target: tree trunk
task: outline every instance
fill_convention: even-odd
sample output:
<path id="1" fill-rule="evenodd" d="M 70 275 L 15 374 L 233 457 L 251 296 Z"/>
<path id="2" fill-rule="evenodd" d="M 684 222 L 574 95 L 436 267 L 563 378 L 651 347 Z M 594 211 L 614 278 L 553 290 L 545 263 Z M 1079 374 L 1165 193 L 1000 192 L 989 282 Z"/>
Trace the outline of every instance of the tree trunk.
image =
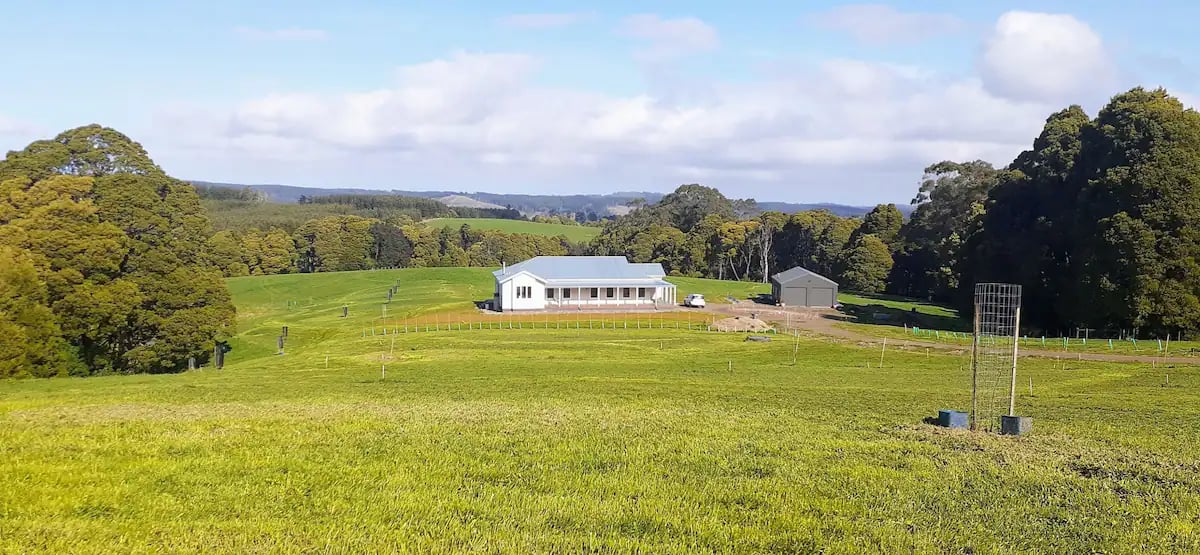
<path id="1" fill-rule="evenodd" d="M 764 225 L 763 235 L 761 239 L 760 252 L 762 277 L 762 283 L 766 283 L 768 280 L 769 266 L 769 260 L 773 239 L 773 234 L 766 230 Z"/>

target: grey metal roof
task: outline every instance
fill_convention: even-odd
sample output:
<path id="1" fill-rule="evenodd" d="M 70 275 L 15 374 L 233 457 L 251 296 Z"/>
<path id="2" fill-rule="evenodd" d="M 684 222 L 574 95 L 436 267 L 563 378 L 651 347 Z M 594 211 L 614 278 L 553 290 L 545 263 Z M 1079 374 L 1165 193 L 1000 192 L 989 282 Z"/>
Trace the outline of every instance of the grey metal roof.
<path id="1" fill-rule="evenodd" d="M 660 263 L 631 263 L 630 265 L 641 269 L 651 276 L 658 277 L 665 277 L 664 269 Z"/>
<path id="2" fill-rule="evenodd" d="M 812 277 L 835 286 L 838 284 L 832 280 L 802 267 L 797 266 L 788 270 L 775 274 L 770 279 L 776 283 L 783 284 L 804 277 Z"/>
<path id="3" fill-rule="evenodd" d="M 524 271 L 544 280 L 639 280 L 665 277 L 665 272 L 659 263 L 629 263 L 625 257 L 617 256 L 540 256 L 494 271 L 493 275 L 500 280 Z"/>

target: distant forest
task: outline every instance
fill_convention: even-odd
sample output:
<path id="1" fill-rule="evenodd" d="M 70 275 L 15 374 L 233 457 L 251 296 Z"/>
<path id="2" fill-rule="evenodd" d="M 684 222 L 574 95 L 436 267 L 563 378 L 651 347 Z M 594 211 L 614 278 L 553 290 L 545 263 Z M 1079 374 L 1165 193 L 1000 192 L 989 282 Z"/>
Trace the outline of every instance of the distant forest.
<path id="1" fill-rule="evenodd" d="M 549 195 L 477 192 L 392 190 L 385 192 L 376 190 L 354 189 L 314 188 L 282 185 L 248 185 L 191 181 L 199 189 L 244 190 L 256 194 L 264 202 L 291 204 L 306 198 L 348 195 L 368 196 L 393 195 L 432 199 L 458 195 L 516 210 L 528 216 L 537 215 L 555 216 L 568 214 L 579 221 L 596 221 L 613 215 L 627 213 L 629 203 L 640 202 L 652 204 L 661 200 L 664 194 L 653 192 L 621 192 L 602 194 Z M 840 216 L 863 216 L 872 208 L 831 203 L 795 203 L 772 201 L 758 201 L 758 207 L 763 210 L 789 213 L 823 209 Z M 898 208 L 907 217 L 915 207 L 901 204 Z"/>

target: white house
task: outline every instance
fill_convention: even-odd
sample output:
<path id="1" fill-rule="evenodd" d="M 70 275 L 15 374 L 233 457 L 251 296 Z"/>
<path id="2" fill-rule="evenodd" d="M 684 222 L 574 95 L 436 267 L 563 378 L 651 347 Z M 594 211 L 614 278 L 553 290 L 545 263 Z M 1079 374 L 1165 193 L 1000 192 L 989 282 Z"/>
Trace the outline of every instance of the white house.
<path id="1" fill-rule="evenodd" d="M 496 285 L 492 307 L 502 311 L 577 308 L 606 308 L 610 307 L 645 308 L 674 305 L 676 301 L 676 287 L 664 279 L 665 272 L 659 263 L 630 263 L 626 258 L 617 256 L 540 256 L 493 272 Z"/>

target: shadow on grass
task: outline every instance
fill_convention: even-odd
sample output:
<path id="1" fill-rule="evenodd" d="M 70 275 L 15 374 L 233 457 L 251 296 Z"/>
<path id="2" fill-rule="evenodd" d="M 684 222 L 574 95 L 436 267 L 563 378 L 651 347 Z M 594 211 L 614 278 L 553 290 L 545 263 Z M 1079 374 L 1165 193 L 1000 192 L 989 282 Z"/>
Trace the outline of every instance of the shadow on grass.
<path id="1" fill-rule="evenodd" d="M 774 306 L 775 302 L 774 297 L 770 294 L 758 294 L 750 298 L 750 301 L 756 304 Z"/>
<path id="2" fill-rule="evenodd" d="M 908 310 L 885 306 L 881 304 L 868 304 L 866 305 L 843 305 L 840 309 L 840 314 L 828 315 L 824 317 L 846 322 L 863 324 L 917 327 L 930 329 L 954 331 L 970 331 L 967 323 L 960 318 L 938 315 L 934 315 L 918 312 L 915 308 Z M 860 297 L 885 300 L 910 300 L 893 297 L 859 294 L 855 294 Z"/>

